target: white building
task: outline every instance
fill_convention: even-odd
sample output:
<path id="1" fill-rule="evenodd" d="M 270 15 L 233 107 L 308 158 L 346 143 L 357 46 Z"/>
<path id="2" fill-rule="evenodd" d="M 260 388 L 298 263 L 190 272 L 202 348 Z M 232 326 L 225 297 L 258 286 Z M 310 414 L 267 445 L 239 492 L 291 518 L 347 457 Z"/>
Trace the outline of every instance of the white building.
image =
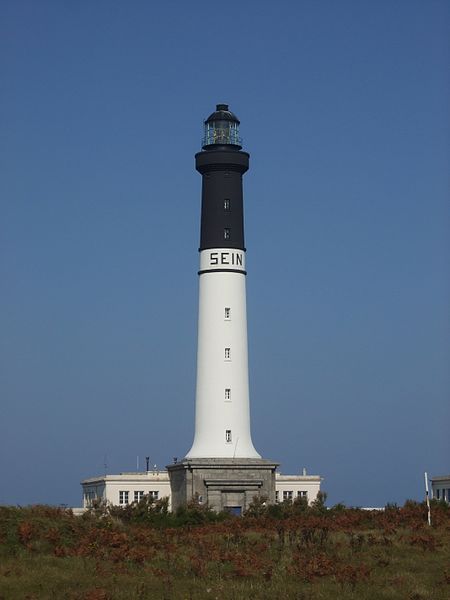
<path id="1" fill-rule="evenodd" d="M 124 506 L 140 500 L 145 495 L 149 495 L 156 500 L 165 497 L 169 497 L 169 510 L 171 505 L 170 499 L 171 493 L 169 476 L 167 470 L 154 470 L 146 472 L 139 472 L 121 473 L 117 475 L 107 475 L 82 480 L 83 496 L 83 509 L 91 507 L 94 501 L 103 502 L 115 506 Z M 305 470 L 303 475 L 283 475 L 276 472 L 276 496 L 277 502 L 292 501 L 299 497 L 306 497 L 309 504 L 315 500 L 320 489 L 321 477 L 317 475 L 306 475 Z"/>
<path id="2" fill-rule="evenodd" d="M 431 484 L 432 493 L 431 498 L 438 500 L 443 500 L 450 504 L 450 474 L 445 476 L 438 476 L 430 478 Z"/>
<path id="3" fill-rule="evenodd" d="M 299 497 L 305 497 L 310 505 L 315 500 L 320 489 L 321 477 L 317 475 L 306 475 L 305 470 L 303 475 L 283 475 L 279 473 L 276 473 L 276 502 L 288 501 L 292 501 Z"/>
<path id="4" fill-rule="evenodd" d="M 87 508 L 91 507 L 94 501 L 106 502 L 109 505 L 125 505 L 140 501 L 144 495 L 149 495 L 156 500 L 169 496 L 169 509 L 170 507 L 170 483 L 167 471 L 153 470 L 147 472 L 137 472 L 121 473 L 117 475 L 107 475 L 96 477 L 86 479 L 82 481 L 83 493 L 83 508 Z"/>

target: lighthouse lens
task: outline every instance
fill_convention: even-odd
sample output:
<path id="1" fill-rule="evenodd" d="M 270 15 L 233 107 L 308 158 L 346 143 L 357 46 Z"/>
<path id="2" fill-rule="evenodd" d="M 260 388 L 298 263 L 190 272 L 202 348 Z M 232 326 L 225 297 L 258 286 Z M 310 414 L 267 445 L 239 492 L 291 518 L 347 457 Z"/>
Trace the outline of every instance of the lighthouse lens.
<path id="1" fill-rule="evenodd" d="M 232 145 L 241 146 L 241 141 L 239 134 L 238 124 L 236 123 L 224 120 L 219 120 L 211 122 L 205 124 L 205 135 L 202 146 L 217 145 Z"/>

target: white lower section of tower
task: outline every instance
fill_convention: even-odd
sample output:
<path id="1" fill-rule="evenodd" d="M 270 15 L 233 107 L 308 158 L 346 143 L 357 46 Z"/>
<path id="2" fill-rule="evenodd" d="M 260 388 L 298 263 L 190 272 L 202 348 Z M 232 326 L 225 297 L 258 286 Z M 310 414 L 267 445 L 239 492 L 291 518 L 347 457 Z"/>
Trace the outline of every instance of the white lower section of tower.
<path id="1" fill-rule="evenodd" d="M 245 254 L 242 250 L 220 249 L 204 250 L 200 253 L 199 306 L 195 434 L 193 446 L 185 458 L 260 458 L 251 441 L 249 398 L 246 301 Z"/>

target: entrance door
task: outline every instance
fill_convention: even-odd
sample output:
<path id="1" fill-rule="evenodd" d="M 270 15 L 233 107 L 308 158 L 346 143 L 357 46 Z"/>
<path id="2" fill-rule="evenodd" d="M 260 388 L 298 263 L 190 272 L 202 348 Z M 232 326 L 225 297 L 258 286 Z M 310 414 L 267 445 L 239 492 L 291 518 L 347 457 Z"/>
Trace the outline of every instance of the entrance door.
<path id="1" fill-rule="evenodd" d="M 233 515 L 237 516 L 241 516 L 242 514 L 242 507 L 240 506 L 230 506 L 226 507 L 227 512 L 228 512 Z"/>

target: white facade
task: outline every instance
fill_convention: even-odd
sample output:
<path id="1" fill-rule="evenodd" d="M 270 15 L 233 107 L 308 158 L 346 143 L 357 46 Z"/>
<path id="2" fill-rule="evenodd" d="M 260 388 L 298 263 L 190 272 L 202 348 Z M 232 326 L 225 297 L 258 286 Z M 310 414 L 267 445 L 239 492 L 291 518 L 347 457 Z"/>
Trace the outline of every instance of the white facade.
<path id="1" fill-rule="evenodd" d="M 445 476 L 437 476 L 430 479 L 431 483 L 432 494 L 431 497 L 437 500 L 443 500 L 450 504 L 450 474 Z"/>
<path id="2" fill-rule="evenodd" d="M 152 470 L 154 471 L 144 472 L 121 473 L 117 475 L 108 475 L 86 479 L 82 481 L 83 493 L 83 508 L 90 508 L 95 500 L 107 503 L 109 505 L 126 505 L 140 500 L 145 495 L 151 494 L 155 500 L 160 499 L 165 497 L 169 497 L 169 509 L 170 507 L 170 483 L 167 471 Z"/>
<path id="3" fill-rule="evenodd" d="M 91 508 L 94 501 L 100 501 L 114 506 L 131 504 L 141 499 L 143 495 L 150 494 L 156 499 L 169 498 L 169 510 L 171 505 L 170 500 L 171 492 L 168 472 L 156 470 L 142 473 L 122 473 L 118 475 L 109 475 L 86 479 L 82 482 L 83 492 L 83 509 Z M 316 475 L 282 475 L 276 472 L 276 493 L 277 503 L 286 500 L 294 500 L 298 497 L 305 496 L 310 504 L 315 500 L 320 489 L 321 477 Z"/>
<path id="4" fill-rule="evenodd" d="M 305 497 L 310 505 L 315 500 L 320 489 L 321 477 L 314 475 L 309 476 L 307 475 L 282 475 L 278 473 L 276 475 L 276 502 L 293 501 L 299 497 Z"/>
<path id="5" fill-rule="evenodd" d="M 200 257 L 197 379 L 195 413 L 195 435 L 193 445 L 185 458 L 261 458 L 252 443 L 250 429 L 246 297 L 245 252 L 239 249 L 225 248 L 202 250 Z"/>

